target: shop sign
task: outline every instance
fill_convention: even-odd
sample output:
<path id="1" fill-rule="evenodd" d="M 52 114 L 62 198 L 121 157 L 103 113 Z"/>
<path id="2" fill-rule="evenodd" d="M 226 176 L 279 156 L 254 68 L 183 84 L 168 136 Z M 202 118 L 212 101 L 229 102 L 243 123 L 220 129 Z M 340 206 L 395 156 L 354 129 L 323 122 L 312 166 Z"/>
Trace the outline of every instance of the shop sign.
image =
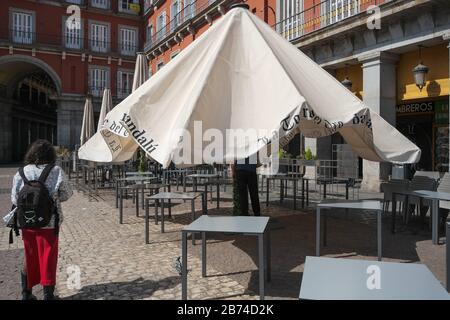
<path id="1" fill-rule="evenodd" d="M 435 108 L 435 102 L 414 102 L 416 103 L 412 103 L 402 104 L 397 106 L 396 111 L 398 113 L 419 113 L 430 112 L 434 112 Z"/>

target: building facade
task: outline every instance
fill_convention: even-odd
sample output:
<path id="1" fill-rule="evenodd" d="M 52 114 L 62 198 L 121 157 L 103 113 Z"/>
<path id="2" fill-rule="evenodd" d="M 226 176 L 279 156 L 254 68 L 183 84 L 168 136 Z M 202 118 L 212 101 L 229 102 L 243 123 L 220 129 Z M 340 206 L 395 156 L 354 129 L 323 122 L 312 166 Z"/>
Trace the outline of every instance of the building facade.
<path id="1" fill-rule="evenodd" d="M 422 158 L 415 168 L 423 170 L 448 171 L 449 155 L 449 97 L 450 91 L 449 66 L 450 2 L 438 0 L 278 0 L 249 0 L 250 10 L 274 28 L 278 32 L 347 86 L 350 90 L 422 149 Z M 144 49 L 149 58 L 151 72 L 155 73 L 206 30 L 219 17 L 224 14 L 232 1 L 190 0 L 148 1 L 145 13 L 146 25 L 146 40 Z M 345 144 L 340 134 L 319 139 L 298 138 L 289 147 L 293 154 L 300 153 L 309 147 L 319 159 L 333 159 L 335 146 Z M 359 169 L 365 189 L 378 190 L 380 181 L 388 179 L 392 169 L 389 164 L 381 164 L 360 160 Z M 429 67 L 424 86 L 419 88 L 414 77 L 413 69 L 420 63 Z"/>
<path id="2" fill-rule="evenodd" d="M 146 25 L 146 32 L 144 50 L 150 61 L 150 71 L 154 74 L 203 33 L 214 23 L 214 21 L 226 13 L 231 5 L 240 1 L 231 0 L 149 0 L 145 2 L 144 17 Z M 250 6 L 251 11 L 270 25 L 274 25 L 276 21 L 276 0 L 249 0 L 245 2 Z"/>
<path id="3" fill-rule="evenodd" d="M 347 86 L 355 94 L 401 132 L 422 149 L 422 157 L 416 169 L 448 172 L 449 158 L 449 100 L 450 88 L 449 63 L 450 19 L 450 1 L 426 0 L 421 1 L 405 0 L 328 0 L 324 1 L 278 0 L 277 5 L 277 19 L 276 30 Z M 386 180 L 391 173 L 391 165 L 361 160 L 363 187 L 370 190 L 378 190 L 380 181 Z M 345 143 L 338 134 L 334 136 L 320 139 L 305 139 L 305 145 L 310 147 L 321 159 L 332 158 L 333 144 Z M 419 64 L 427 67 L 426 81 L 419 87 L 413 71 Z"/>
<path id="4" fill-rule="evenodd" d="M 129 94 L 131 89 L 136 53 L 141 50 L 144 42 L 144 27 L 142 21 L 143 2 L 135 0 L 3 0 L 0 4 L 0 101 L 2 112 L 0 138 L 0 162 L 20 161 L 29 143 L 38 138 L 45 138 L 57 145 L 73 149 L 79 142 L 84 102 L 87 94 L 92 94 L 96 118 L 99 111 L 103 89 L 109 87 L 112 91 L 114 103 L 117 103 Z"/>

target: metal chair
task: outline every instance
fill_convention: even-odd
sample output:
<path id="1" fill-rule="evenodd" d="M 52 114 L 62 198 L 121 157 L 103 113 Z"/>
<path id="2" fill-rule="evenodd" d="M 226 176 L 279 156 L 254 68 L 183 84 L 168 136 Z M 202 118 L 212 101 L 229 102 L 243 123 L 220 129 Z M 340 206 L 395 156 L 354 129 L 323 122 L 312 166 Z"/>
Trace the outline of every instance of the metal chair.
<path id="1" fill-rule="evenodd" d="M 386 182 L 381 184 L 381 190 L 383 193 L 383 214 L 385 214 L 388 210 L 389 212 L 389 207 L 392 201 L 393 193 L 396 192 L 403 192 L 408 190 L 409 188 L 410 181 L 408 180 L 392 180 L 388 182 Z M 402 203 L 404 202 L 405 197 L 400 195 L 399 195 L 397 196 L 396 197 L 396 201 Z"/>

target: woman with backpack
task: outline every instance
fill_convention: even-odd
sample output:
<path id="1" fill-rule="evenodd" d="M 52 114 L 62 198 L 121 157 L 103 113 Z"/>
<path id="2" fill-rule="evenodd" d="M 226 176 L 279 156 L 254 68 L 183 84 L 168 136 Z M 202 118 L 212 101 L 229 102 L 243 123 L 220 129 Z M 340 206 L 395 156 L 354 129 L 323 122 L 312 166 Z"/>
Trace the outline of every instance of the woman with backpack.
<path id="1" fill-rule="evenodd" d="M 39 284 L 43 285 L 44 300 L 55 300 L 54 292 L 56 281 L 58 250 L 58 231 L 63 219 L 60 203 L 69 199 L 72 195 L 72 190 L 61 168 L 55 165 L 56 153 L 52 144 L 46 140 L 38 140 L 31 144 L 25 156 L 24 165 L 14 177 L 11 198 L 15 210 L 14 219 L 14 228 L 21 229 L 24 246 L 25 258 L 21 274 L 22 290 L 22 300 L 37 300 L 32 293 L 32 287 Z"/>

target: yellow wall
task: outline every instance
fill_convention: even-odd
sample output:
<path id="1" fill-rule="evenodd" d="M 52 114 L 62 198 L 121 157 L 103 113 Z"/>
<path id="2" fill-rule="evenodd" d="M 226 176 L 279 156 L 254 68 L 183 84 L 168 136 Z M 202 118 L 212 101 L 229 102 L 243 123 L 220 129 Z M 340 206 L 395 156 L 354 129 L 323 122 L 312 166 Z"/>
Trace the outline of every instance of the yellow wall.
<path id="1" fill-rule="evenodd" d="M 429 67 L 429 72 L 427 76 L 427 86 L 420 92 L 419 88 L 415 85 L 412 69 L 419 63 L 419 52 L 418 50 L 402 54 L 398 63 L 397 72 L 397 98 L 399 103 L 408 100 L 414 100 L 426 98 L 432 98 L 444 96 L 448 96 L 450 93 L 449 66 L 449 51 L 445 44 L 428 48 L 422 48 L 422 58 L 423 64 Z"/>
<path id="2" fill-rule="evenodd" d="M 361 99 L 362 99 L 363 95 L 363 71 L 361 65 L 349 65 L 346 71 L 346 68 L 337 69 L 336 72 L 336 78 L 341 82 L 345 79 L 347 74 L 352 83 L 353 83 L 351 91 L 357 96 Z"/>

